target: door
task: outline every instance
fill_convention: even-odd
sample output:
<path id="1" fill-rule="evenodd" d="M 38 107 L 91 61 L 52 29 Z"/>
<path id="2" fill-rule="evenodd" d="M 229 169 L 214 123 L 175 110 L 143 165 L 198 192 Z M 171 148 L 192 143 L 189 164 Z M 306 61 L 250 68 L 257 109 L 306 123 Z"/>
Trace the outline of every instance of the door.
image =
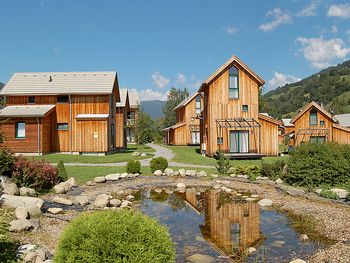
<path id="1" fill-rule="evenodd" d="M 230 152 L 235 153 L 248 153 L 249 151 L 249 132 L 247 131 L 230 131 L 230 143 L 229 141 L 230 148 Z"/>

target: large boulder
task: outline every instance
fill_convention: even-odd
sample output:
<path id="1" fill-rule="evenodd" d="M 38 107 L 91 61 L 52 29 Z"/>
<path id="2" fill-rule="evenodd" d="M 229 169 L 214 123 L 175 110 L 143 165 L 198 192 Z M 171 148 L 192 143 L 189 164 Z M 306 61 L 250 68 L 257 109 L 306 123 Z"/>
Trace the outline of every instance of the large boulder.
<path id="1" fill-rule="evenodd" d="M 186 170 L 185 174 L 187 175 L 185 176 L 196 176 L 197 175 L 197 171 L 195 170 Z"/>
<path id="2" fill-rule="evenodd" d="M 111 205 L 109 206 L 115 207 L 119 207 L 121 205 L 122 201 L 118 199 L 111 199 L 109 203 Z"/>
<path id="3" fill-rule="evenodd" d="M 67 199 L 62 197 L 57 196 L 55 197 L 54 197 L 52 201 L 56 203 L 65 205 L 69 205 L 69 206 L 73 204 L 72 200 Z"/>
<path id="4" fill-rule="evenodd" d="M 202 170 L 202 171 L 197 172 L 197 176 L 200 177 L 206 177 L 207 175 L 207 173 L 206 172 Z"/>
<path id="5" fill-rule="evenodd" d="M 186 188 L 186 185 L 185 184 L 180 182 L 181 183 L 177 183 L 177 188 L 184 189 Z"/>
<path id="6" fill-rule="evenodd" d="M 262 199 L 258 202 L 259 206 L 264 207 L 272 206 L 273 202 L 271 199 Z"/>
<path id="7" fill-rule="evenodd" d="M 186 176 L 186 170 L 185 169 L 182 169 L 178 170 L 180 176 Z"/>
<path id="8" fill-rule="evenodd" d="M 174 174 L 174 173 L 173 169 L 167 168 L 164 170 L 165 175 L 168 176 L 173 176 Z"/>
<path id="9" fill-rule="evenodd" d="M 50 209 L 49 207 L 47 211 L 52 214 L 56 214 L 64 212 L 63 211 L 63 209 L 61 208 L 51 207 Z"/>
<path id="10" fill-rule="evenodd" d="M 16 184 L 6 179 L 3 179 L 1 183 L 1 187 L 3 188 L 3 192 L 4 194 L 15 195 L 19 195 L 19 189 Z"/>
<path id="11" fill-rule="evenodd" d="M 97 207 L 103 208 L 107 206 L 108 206 L 109 202 L 109 196 L 106 194 L 102 194 L 98 196 L 97 197 L 95 200 L 94 205 Z"/>
<path id="12" fill-rule="evenodd" d="M 208 255 L 200 254 L 195 254 L 186 258 L 186 261 L 193 263 L 215 263 L 216 261 L 214 257 Z"/>
<path id="13" fill-rule="evenodd" d="M 106 182 L 106 178 L 103 176 L 98 176 L 100 177 L 95 177 L 94 180 L 95 183 L 102 183 Z"/>
<path id="14" fill-rule="evenodd" d="M 17 208 L 18 206 L 22 206 L 26 207 L 32 205 L 34 205 L 38 207 L 39 208 L 41 208 L 44 202 L 42 199 L 34 197 L 15 196 L 6 194 L 3 194 L 0 199 L 1 207 L 4 208 Z"/>
<path id="15" fill-rule="evenodd" d="M 76 196 L 74 199 L 74 203 L 79 205 L 84 206 L 90 203 L 89 202 L 89 201 L 87 196 L 81 195 L 80 196 Z"/>
<path id="16" fill-rule="evenodd" d="M 63 194 L 72 189 L 72 188 L 77 186 L 77 185 L 74 178 L 72 177 L 67 180 L 68 181 L 62 182 L 54 186 L 54 192 L 58 194 Z"/>
<path id="17" fill-rule="evenodd" d="M 153 175 L 158 176 L 162 176 L 163 172 L 161 170 L 157 170 L 153 172 Z"/>
<path id="18" fill-rule="evenodd" d="M 338 198 L 343 199 L 345 199 L 347 196 L 349 194 L 347 190 L 338 188 L 332 188 L 331 191 L 336 194 L 337 194 Z"/>
<path id="19" fill-rule="evenodd" d="M 9 231 L 12 232 L 17 232 L 33 230 L 35 227 L 35 225 L 33 221 L 32 220 L 24 219 L 17 219 L 19 220 L 14 220 L 10 222 L 10 226 Z"/>
<path id="20" fill-rule="evenodd" d="M 30 188 L 26 187 L 22 187 L 18 190 L 20 191 L 20 196 L 30 196 L 35 197 L 37 194 L 35 190 L 35 189 Z"/>
<path id="21" fill-rule="evenodd" d="M 110 174 L 106 175 L 105 179 L 107 180 L 105 181 L 116 181 L 120 179 L 120 173 L 115 173 L 117 174 Z"/>
<path id="22" fill-rule="evenodd" d="M 30 215 L 28 211 L 25 207 L 20 206 L 15 209 L 15 215 L 17 219 L 30 219 Z"/>

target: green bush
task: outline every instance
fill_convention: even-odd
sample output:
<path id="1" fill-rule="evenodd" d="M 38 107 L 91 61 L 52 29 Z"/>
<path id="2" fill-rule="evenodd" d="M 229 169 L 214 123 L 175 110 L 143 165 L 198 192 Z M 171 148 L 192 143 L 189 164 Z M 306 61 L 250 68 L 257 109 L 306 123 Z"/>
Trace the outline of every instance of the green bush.
<path id="1" fill-rule="evenodd" d="M 129 160 L 127 163 L 127 168 L 126 166 L 127 173 L 134 174 L 139 173 L 140 175 L 141 171 L 141 166 L 140 161 L 136 160 Z"/>
<path id="2" fill-rule="evenodd" d="M 332 186 L 338 184 L 346 183 L 349 179 L 350 169 L 350 145 L 341 145 L 333 143 L 308 143 L 310 144 L 301 145 L 295 148 L 288 160 L 288 172 L 283 179 L 288 183 L 293 185 L 315 187 L 323 184 Z"/>
<path id="3" fill-rule="evenodd" d="M 260 172 L 262 177 L 268 177 L 272 180 L 276 180 L 278 178 L 282 178 L 283 176 L 283 169 L 286 164 L 283 160 L 277 160 L 277 161 L 270 163 L 269 163 L 262 161 L 261 167 L 261 171 Z"/>
<path id="4" fill-rule="evenodd" d="M 345 200 L 348 201 L 350 201 L 350 193 L 349 193 L 346 198 Z"/>
<path id="5" fill-rule="evenodd" d="M 236 165 L 238 166 L 234 166 L 233 170 L 236 175 L 238 174 L 247 175 L 249 176 L 249 179 L 254 180 L 256 180 L 256 177 L 260 175 L 260 167 L 256 165 Z"/>
<path id="6" fill-rule="evenodd" d="M 0 176 L 6 176 L 11 177 L 14 164 L 15 160 L 15 158 L 12 154 L 11 152 L 6 149 L 1 149 L 0 152 Z"/>
<path id="7" fill-rule="evenodd" d="M 59 263 L 65 263 L 82 262 L 86 263 L 105 262 L 147 262 L 158 263 L 174 262 L 175 258 L 175 250 L 167 228 L 161 225 L 154 219 L 148 217 L 140 213 L 127 210 L 123 210 L 119 212 L 111 211 L 103 211 L 91 213 L 85 213 L 73 220 L 64 231 L 60 239 L 54 258 L 54 262 Z"/>
<path id="8" fill-rule="evenodd" d="M 331 199 L 339 199 L 338 195 L 334 192 L 330 190 L 325 190 L 323 189 L 320 194 L 320 196 Z"/>
<path id="9" fill-rule="evenodd" d="M 153 158 L 150 163 L 150 168 L 153 174 L 156 170 L 161 170 L 163 173 L 168 166 L 168 160 L 163 157 L 156 157 L 158 158 Z"/>
<path id="10" fill-rule="evenodd" d="M 66 170 L 63 162 L 60 160 L 57 165 L 58 176 L 58 180 L 62 182 L 62 181 L 66 181 L 68 178 Z"/>
<path id="11" fill-rule="evenodd" d="M 217 164 L 215 166 L 217 170 L 218 174 L 223 176 L 228 175 L 229 171 L 232 166 L 230 164 L 230 160 L 224 156 L 225 155 L 219 152 L 220 153 L 217 153 Z"/>

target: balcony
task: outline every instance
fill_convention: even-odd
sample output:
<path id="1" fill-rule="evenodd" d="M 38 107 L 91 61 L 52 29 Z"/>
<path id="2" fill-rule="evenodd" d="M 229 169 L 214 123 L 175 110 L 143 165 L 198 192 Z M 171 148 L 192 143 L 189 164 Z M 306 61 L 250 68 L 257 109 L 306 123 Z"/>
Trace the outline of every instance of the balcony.
<path id="1" fill-rule="evenodd" d="M 134 127 L 136 124 L 136 119 L 127 119 L 127 127 Z"/>

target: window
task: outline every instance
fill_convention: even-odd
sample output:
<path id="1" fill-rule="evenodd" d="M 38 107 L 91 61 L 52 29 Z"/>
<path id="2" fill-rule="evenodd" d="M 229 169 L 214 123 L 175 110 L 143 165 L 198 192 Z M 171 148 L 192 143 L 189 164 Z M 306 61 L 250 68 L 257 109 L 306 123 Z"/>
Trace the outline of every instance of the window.
<path id="1" fill-rule="evenodd" d="M 58 96 L 57 99 L 57 103 L 68 103 L 69 101 L 69 96 Z"/>
<path id="2" fill-rule="evenodd" d="M 310 138 L 310 142 L 313 143 L 322 143 L 326 141 L 326 137 L 324 136 L 311 136 Z"/>
<path id="3" fill-rule="evenodd" d="M 57 126 L 57 130 L 68 130 L 68 123 L 58 123 Z"/>
<path id="4" fill-rule="evenodd" d="M 223 137 L 217 137 L 217 144 L 218 144 L 222 145 L 223 143 Z"/>
<path id="5" fill-rule="evenodd" d="M 232 66 L 229 70 L 229 98 L 232 99 L 238 99 L 239 97 L 239 86 L 238 73 L 239 75 L 238 69 L 234 66 Z"/>
<path id="6" fill-rule="evenodd" d="M 231 236 L 232 246 L 235 247 L 239 246 L 240 242 L 240 224 L 236 223 L 232 223 L 234 224 L 231 224 Z"/>
<path id="7" fill-rule="evenodd" d="M 201 97 L 198 95 L 196 98 L 196 113 L 198 116 L 201 112 Z"/>
<path id="8" fill-rule="evenodd" d="M 15 129 L 15 133 L 16 139 L 24 139 L 25 137 L 25 122 L 17 122 L 16 125 Z"/>
<path id="9" fill-rule="evenodd" d="M 35 97 L 34 96 L 30 96 L 29 98 L 28 96 L 28 103 L 31 104 L 35 104 Z"/>
<path id="10" fill-rule="evenodd" d="M 309 125 L 312 126 L 316 126 L 317 124 L 317 111 L 312 111 L 310 112 L 309 121 Z"/>
<path id="11" fill-rule="evenodd" d="M 127 119 L 135 119 L 135 112 L 131 111 L 133 112 L 128 112 L 127 117 Z"/>
<path id="12" fill-rule="evenodd" d="M 248 105 L 242 105 L 242 111 L 244 112 L 248 112 Z"/>
<path id="13" fill-rule="evenodd" d="M 320 126 L 325 126 L 325 121 L 320 121 Z"/>

